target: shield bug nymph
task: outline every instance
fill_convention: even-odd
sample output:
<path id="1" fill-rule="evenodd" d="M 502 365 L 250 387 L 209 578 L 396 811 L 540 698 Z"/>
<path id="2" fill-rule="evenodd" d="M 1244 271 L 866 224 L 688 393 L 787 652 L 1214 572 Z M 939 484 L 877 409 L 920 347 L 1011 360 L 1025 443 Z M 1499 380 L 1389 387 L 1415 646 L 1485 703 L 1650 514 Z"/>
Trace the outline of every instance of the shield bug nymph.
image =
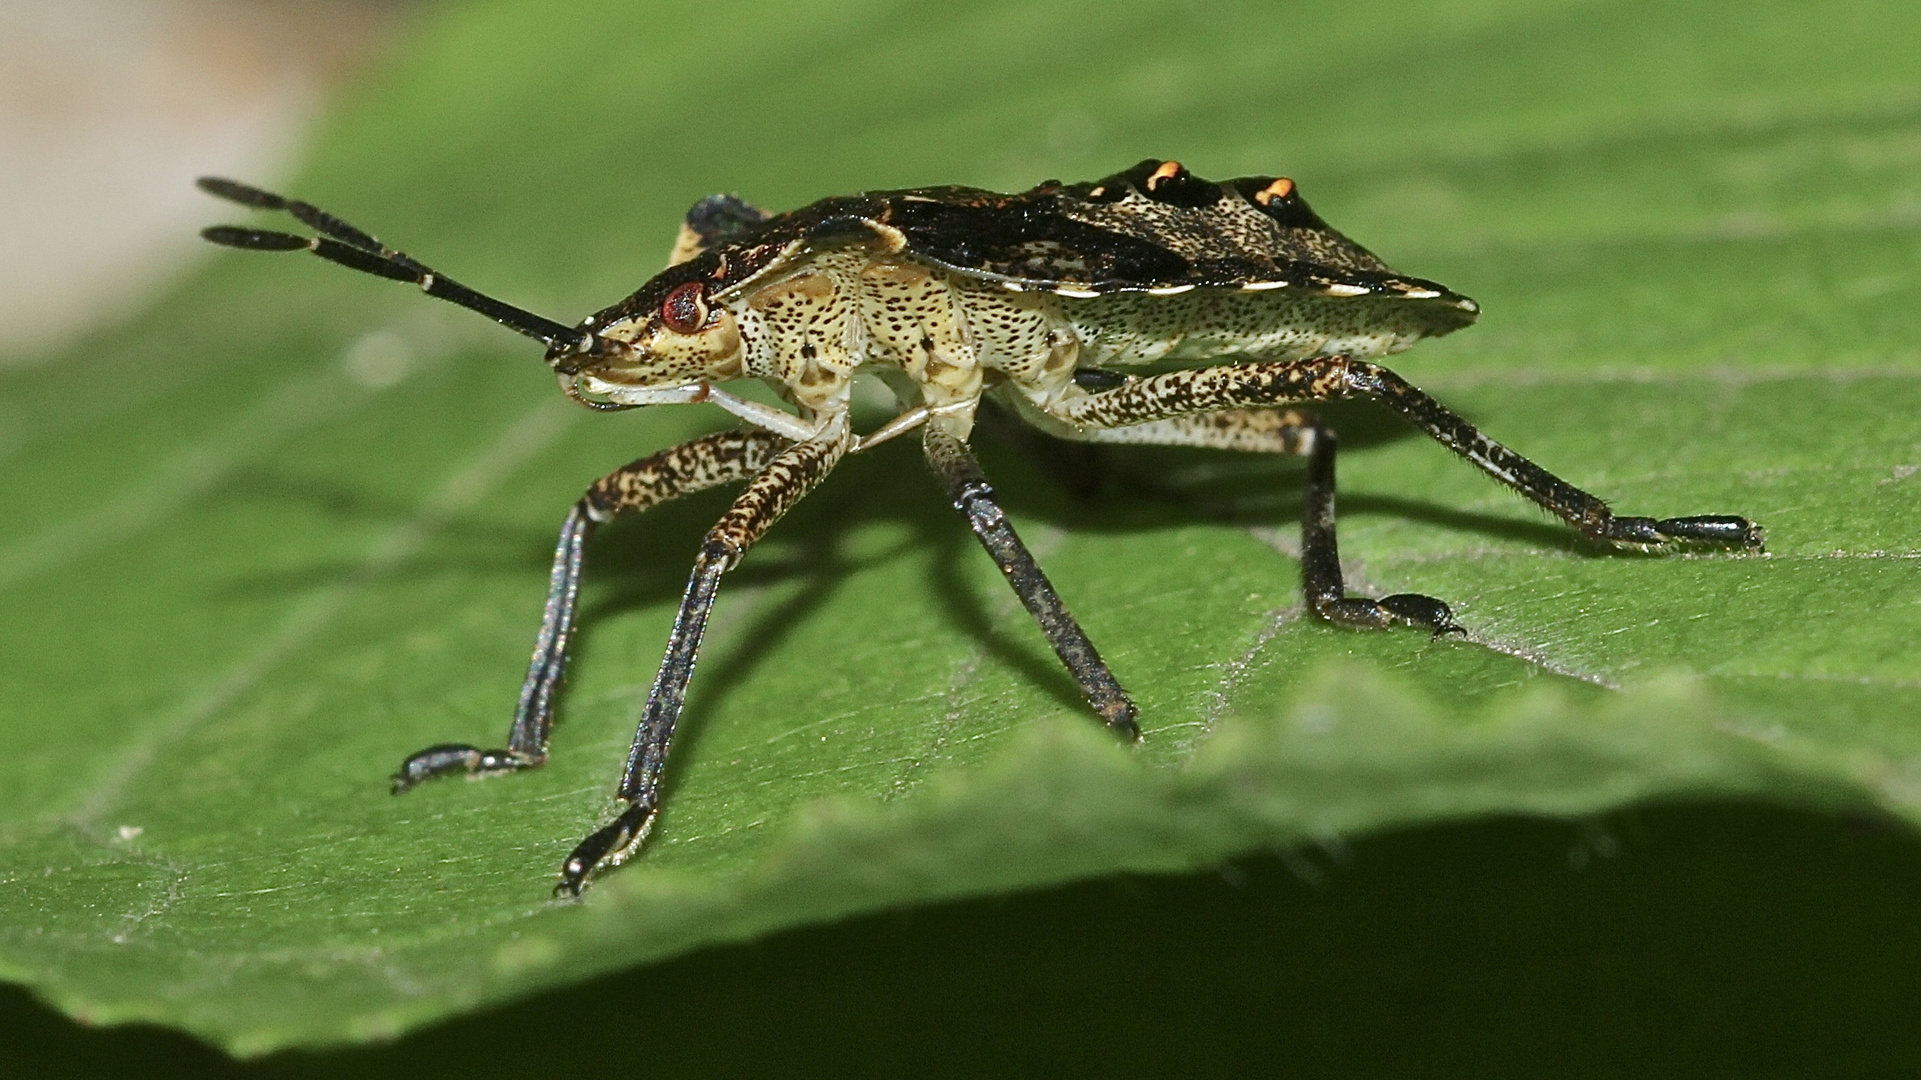
<path id="1" fill-rule="evenodd" d="M 1476 321 L 1476 303 L 1437 283 L 1400 274 L 1323 222 L 1286 177 L 1204 181 L 1174 162 L 1152 160 L 1093 183 L 1047 182 L 1014 196 L 963 187 L 935 187 L 830 198 L 774 216 L 730 196 L 707 197 L 689 211 L 666 268 L 626 299 L 569 327 L 470 290 L 316 207 L 227 180 L 202 179 L 203 190 L 254 208 L 289 212 L 320 236 L 222 226 L 204 230 L 211 242 L 259 250 L 304 250 L 360 271 L 408 282 L 541 342 L 564 393 L 596 410 L 709 401 L 745 423 L 636 460 L 593 483 L 562 523 L 543 620 L 504 748 L 438 744 L 407 758 L 393 782 L 397 792 L 439 775 L 513 772 L 545 761 L 589 534 L 612 518 L 720 484 L 746 485 L 702 543 L 616 794 L 625 807 L 577 846 L 562 866 L 557 892 L 576 895 L 594 872 L 617 865 L 640 847 L 658 812 L 661 774 L 720 580 L 775 521 L 847 456 L 918 429 L 928 462 L 1105 724 L 1126 739 L 1139 737 L 1135 707 L 1007 521 L 968 444 L 979 402 L 987 394 L 1050 434 L 1088 442 L 1181 445 L 1306 457 L 1301 573 L 1309 606 L 1321 618 L 1355 628 L 1414 626 L 1438 635 L 1461 631 L 1445 602 L 1424 595 L 1349 596 L 1344 589 L 1334 529 L 1336 435 L 1304 404 L 1370 398 L 1595 541 L 1636 549 L 1760 548 L 1760 529 L 1740 516 L 1627 517 L 1499 444 L 1374 360 Z M 898 416 L 862 435 L 850 423 L 850 383 L 861 372 L 885 373 L 901 392 Z M 773 408 L 726 392 L 724 382 L 761 378 L 793 408 Z"/>

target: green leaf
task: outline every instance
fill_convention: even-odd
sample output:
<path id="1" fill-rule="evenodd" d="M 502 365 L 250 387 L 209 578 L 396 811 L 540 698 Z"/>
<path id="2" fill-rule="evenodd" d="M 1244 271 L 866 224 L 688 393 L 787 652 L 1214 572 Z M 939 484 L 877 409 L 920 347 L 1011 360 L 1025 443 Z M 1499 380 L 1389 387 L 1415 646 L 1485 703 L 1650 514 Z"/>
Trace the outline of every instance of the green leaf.
<path id="1" fill-rule="evenodd" d="M 1769 527 L 1768 556 L 1651 558 L 1592 552 L 1436 447 L 1364 408 L 1342 409 L 1342 549 L 1357 587 L 1441 595 L 1474 632 L 1470 641 L 1339 631 L 1302 617 L 1293 552 L 1299 466 L 1170 451 L 1115 455 L 1103 495 L 1079 502 L 1025 455 L 987 441 L 983 457 L 1056 584 L 1141 703 L 1148 739 L 1134 750 L 1108 741 L 906 444 L 849 462 L 728 579 L 674 758 L 669 803 L 646 853 L 572 905 L 546 899 L 558 860 L 601 818 L 696 540 L 725 496 L 692 498 L 606 532 L 592 551 L 586 625 L 549 767 L 517 778 L 387 795 L 385 774 L 424 743 L 499 737 L 526 657 L 560 513 L 598 472 L 720 422 L 697 406 L 594 418 L 558 402 L 533 350 L 473 318 L 312 260 L 226 254 L 159 309 L 37 370 L 4 375 L 0 424 L 7 754 L 0 781 L 0 971 L 92 1022 L 169 1022 L 243 1053 L 384 1036 L 454 1012 L 717 942 L 883 908 L 1129 871 L 1198 868 L 1243 851 L 1491 813 L 1578 814 L 1674 794 L 1744 795 L 1921 817 L 1918 710 L 1921 341 L 1916 16 L 1908 4 L 1653 5 L 1360 3 L 1324 14 L 1249 7 L 720 4 L 685 10 L 525 1 L 445 11 L 341 115 L 296 190 L 470 283 L 562 318 L 603 305 L 656 268 L 684 206 L 717 189 L 782 208 L 833 192 L 949 181 L 1009 189 L 1174 154 L 1204 176 L 1288 172 L 1325 216 L 1399 266 L 1477 296 L 1483 325 L 1400 358 L 1396 367 L 1535 460 L 1637 514 L 1745 513 Z"/>

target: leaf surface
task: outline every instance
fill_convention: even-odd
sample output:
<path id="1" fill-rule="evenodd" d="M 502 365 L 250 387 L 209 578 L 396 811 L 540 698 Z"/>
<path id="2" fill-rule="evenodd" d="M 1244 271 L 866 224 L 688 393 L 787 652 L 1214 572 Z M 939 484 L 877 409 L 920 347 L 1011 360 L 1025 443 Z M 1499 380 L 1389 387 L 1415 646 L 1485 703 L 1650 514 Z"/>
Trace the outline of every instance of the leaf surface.
<path id="1" fill-rule="evenodd" d="M 1645 557 L 1594 552 L 1433 445 L 1363 407 L 1340 409 L 1342 546 L 1354 587 L 1449 599 L 1472 640 L 1343 632 L 1303 618 L 1297 587 L 1298 464 L 1166 451 L 1110 455 L 1096 498 L 1073 498 L 1050 463 L 984 437 L 983 453 L 1017 524 L 1144 711 L 1144 745 L 1113 746 L 904 441 L 846 464 L 728 578 L 674 757 L 670 799 L 647 853 L 572 905 L 546 899 L 557 862 L 602 815 L 698 536 L 726 503 L 704 495 L 606 531 L 592 550 L 585 627 L 548 768 L 498 782 L 435 784 L 394 800 L 383 778 L 406 753 L 437 740 L 493 742 L 503 731 L 537 616 L 553 528 L 583 485 L 620 462 L 719 425 L 699 407 L 589 417 L 558 402 L 532 350 L 464 314 L 310 260 L 224 255 L 160 309 L 0 389 L 0 559 L 8 752 L 0 773 L 0 970 L 88 1020 L 174 1023 L 243 1053 L 378 1037 L 482 1004 L 723 941 L 876 909 L 1135 870 L 1189 869 L 1260 847 L 1493 813 L 1581 814 L 1653 797 L 1725 793 L 1921 816 L 1921 488 L 1921 306 L 1921 118 L 1914 11 L 1900 3 L 1766 4 L 1728 21 L 1714 4 L 1362 3 L 1321 15 L 1244 7 L 716 3 L 693 25 L 663 9 L 521 1 L 444 11 L 345 108 L 295 190 L 471 284 L 564 319 L 626 294 L 658 266 L 683 208 L 713 190 L 784 208 L 835 192 L 946 182 L 1012 189 L 1175 155 L 1203 176 L 1287 172 L 1324 216 L 1408 272 L 1445 281 L 1482 301 L 1482 325 L 1397 359 L 1395 367 L 1546 467 L 1638 514 L 1744 513 L 1769 528 L 1766 557 Z"/>

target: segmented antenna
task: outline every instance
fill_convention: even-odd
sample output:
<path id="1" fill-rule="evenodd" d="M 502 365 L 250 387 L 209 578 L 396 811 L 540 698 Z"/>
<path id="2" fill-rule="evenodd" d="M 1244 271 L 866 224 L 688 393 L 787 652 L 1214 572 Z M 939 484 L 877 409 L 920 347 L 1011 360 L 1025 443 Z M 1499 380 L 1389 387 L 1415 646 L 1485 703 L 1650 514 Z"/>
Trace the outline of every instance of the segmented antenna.
<path id="1" fill-rule="evenodd" d="M 212 226 L 201 231 L 204 239 L 220 245 L 250 250 L 278 251 L 307 250 L 324 259 L 374 276 L 415 283 L 427 294 L 477 312 L 514 331 L 542 342 L 549 349 L 549 358 L 593 352 L 600 340 L 594 335 L 566 326 L 473 290 L 437 272 L 409 256 L 384 246 L 374 236 L 312 205 L 221 177 L 201 177 L 196 185 L 205 192 L 256 209 L 285 212 L 324 235 L 315 237 L 233 226 Z"/>

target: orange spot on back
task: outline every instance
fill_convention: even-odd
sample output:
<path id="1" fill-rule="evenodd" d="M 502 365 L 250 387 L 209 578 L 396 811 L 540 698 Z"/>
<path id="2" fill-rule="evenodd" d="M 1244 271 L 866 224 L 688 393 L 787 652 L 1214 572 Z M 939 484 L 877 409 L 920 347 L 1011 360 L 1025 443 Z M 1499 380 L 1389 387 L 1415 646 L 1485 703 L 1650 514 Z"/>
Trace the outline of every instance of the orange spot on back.
<path id="1" fill-rule="evenodd" d="M 1255 195 L 1255 199 L 1259 204 L 1264 206 L 1269 204 L 1276 199 L 1284 199 L 1293 193 L 1295 185 L 1291 179 L 1283 177 L 1275 180 Z"/>
<path id="2" fill-rule="evenodd" d="M 1176 161 L 1170 160 L 1161 164 L 1146 180 L 1146 187 L 1151 191 L 1156 189 L 1160 183 L 1177 177 L 1184 171 L 1182 166 Z"/>

